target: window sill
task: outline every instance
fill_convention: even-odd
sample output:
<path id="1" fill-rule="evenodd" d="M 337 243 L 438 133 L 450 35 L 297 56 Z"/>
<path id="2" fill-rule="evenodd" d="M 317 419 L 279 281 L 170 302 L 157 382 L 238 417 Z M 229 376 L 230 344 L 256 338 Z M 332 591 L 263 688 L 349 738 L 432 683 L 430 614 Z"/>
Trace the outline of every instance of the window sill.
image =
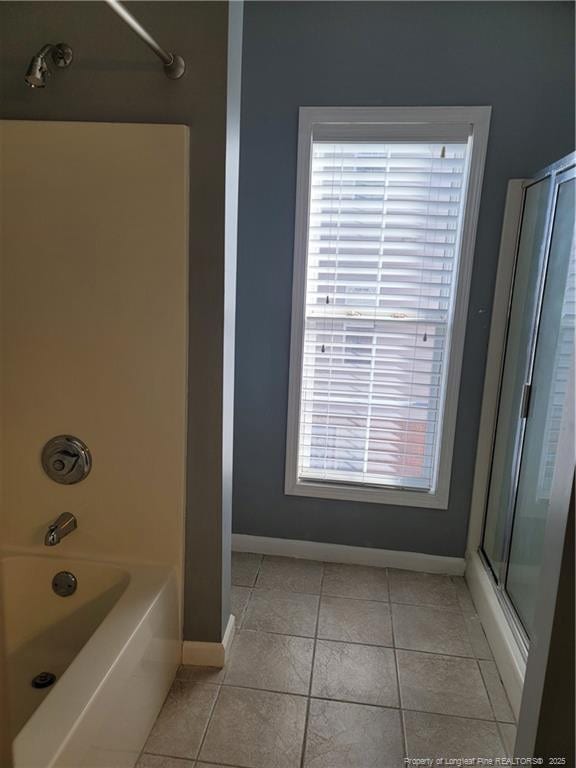
<path id="1" fill-rule="evenodd" d="M 286 479 L 285 494 L 305 497 L 364 502 L 392 506 L 403 506 L 445 510 L 448 505 L 448 490 L 437 489 L 435 493 L 407 490 L 396 490 L 388 488 L 379 488 L 371 486 L 348 485 L 326 482 L 316 482 L 304 480 L 293 481 Z"/>

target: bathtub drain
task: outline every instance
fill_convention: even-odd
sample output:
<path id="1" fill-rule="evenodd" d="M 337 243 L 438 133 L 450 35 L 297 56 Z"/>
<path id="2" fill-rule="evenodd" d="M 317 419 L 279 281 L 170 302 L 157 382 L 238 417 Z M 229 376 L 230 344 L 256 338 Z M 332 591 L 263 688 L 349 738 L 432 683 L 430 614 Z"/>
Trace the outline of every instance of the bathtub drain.
<path id="1" fill-rule="evenodd" d="M 47 688 L 54 684 L 56 680 L 56 676 L 52 673 L 48 672 L 42 672 L 34 677 L 31 683 L 32 687 L 39 689 Z"/>

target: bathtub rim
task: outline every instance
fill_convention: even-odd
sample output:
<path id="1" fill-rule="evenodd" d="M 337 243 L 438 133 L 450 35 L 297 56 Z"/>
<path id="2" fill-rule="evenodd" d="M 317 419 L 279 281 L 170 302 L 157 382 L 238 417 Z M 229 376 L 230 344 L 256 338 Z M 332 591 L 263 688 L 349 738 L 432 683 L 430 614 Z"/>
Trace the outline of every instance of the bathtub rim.
<path id="1" fill-rule="evenodd" d="M 71 564 L 75 561 L 120 568 L 128 574 L 129 580 L 125 590 L 70 664 L 48 696 L 43 700 L 15 737 L 12 746 L 16 768 L 38 767 L 38 739 L 33 736 L 41 733 L 44 764 L 47 768 L 53 765 L 63 751 L 82 718 L 114 669 L 117 661 L 157 604 L 165 590 L 172 585 L 177 590 L 177 566 L 154 563 L 131 563 L 61 554 L 48 555 L 22 548 L 3 548 L 0 552 L 0 560 L 25 557 L 50 561 L 64 561 Z M 179 614 L 178 625 L 181 636 L 181 618 Z"/>

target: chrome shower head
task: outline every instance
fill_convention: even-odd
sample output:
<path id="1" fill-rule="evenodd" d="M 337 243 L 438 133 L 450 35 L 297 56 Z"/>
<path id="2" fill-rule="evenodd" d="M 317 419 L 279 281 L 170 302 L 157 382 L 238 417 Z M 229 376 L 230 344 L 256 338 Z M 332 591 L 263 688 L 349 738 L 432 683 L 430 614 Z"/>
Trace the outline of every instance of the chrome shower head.
<path id="1" fill-rule="evenodd" d="M 46 79 L 50 72 L 47 62 L 49 55 L 56 67 L 61 68 L 65 68 L 69 66 L 72 61 L 73 56 L 72 49 L 66 43 L 60 43 L 56 44 L 46 44 L 40 50 L 31 60 L 25 75 L 25 81 L 27 85 L 33 88 L 43 88 L 46 84 Z"/>

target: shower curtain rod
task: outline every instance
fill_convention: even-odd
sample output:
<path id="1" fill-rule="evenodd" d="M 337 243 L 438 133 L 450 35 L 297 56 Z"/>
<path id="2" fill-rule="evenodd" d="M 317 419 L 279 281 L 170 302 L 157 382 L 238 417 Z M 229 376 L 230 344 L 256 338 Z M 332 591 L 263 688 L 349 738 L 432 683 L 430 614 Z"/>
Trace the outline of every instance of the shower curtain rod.
<path id="1" fill-rule="evenodd" d="M 183 58 L 170 52 L 166 52 L 157 42 L 118 0 L 106 0 L 107 4 L 123 19 L 163 62 L 165 74 L 171 79 L 179 79 L 184 74 L 185 68 L 185 62 Z"/>

